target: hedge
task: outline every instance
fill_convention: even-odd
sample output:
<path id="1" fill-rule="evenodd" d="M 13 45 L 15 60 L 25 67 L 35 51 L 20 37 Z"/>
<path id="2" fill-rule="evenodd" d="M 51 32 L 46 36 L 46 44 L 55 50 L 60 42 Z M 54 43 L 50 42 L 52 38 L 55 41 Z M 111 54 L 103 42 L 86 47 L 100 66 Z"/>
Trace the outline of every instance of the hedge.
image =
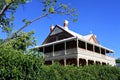
<path id="1" fill-rule="evenodd" d="M 47 66 L 49 65 L 44 65 L 43 59 L 40 55 L 36 54 L 31 54 L 31 52 L 25 53 L 24 54 L 20 51 L 14 50 L 14 49 L 10 47 L 5 47 L 7 48 L 0 48 L 0 80 L 120 80 L 120 68 L 114 66 L 114 67 L 108 65 L 104 66 L 100 65 L 91 65 L 82 67 L 78 67 L 71 65 L 63 66 L 57 63 Z"/>
<path id="2" fill-rule="evenodd" d="M 81 67 L 76 67 L 72 65 L 69 65 L 65 66 L 65 67 L 58 64 L 52 64 L 54 65 L 47 66 L 43 65 L 42 67 L 42 71 L 40 75 L 40 80 L 42 79 L 43 80 L 120 80 L 120 68 L 114 66 L 114 67 L 108 65 L 104 66 L 100 65 L 92 65 Z"/>

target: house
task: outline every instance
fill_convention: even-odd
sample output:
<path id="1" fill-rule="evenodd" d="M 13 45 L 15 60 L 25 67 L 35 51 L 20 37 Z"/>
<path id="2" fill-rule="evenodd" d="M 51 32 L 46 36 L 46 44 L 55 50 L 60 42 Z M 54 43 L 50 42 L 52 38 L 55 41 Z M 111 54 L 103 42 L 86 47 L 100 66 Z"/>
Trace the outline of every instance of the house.
<path id="1" fill-rule="evenodd" d="M 107 48 L 99 44 L 98 40 L 97 40 L 95 35 L 94 34 L 90 34 L 85 36 L 83 36 L 72 31 L 68 29 L 68 21 L 66 20 L 64 21 L 64 25 L 63 27 L 59 25 L 51 26 L 49 35 L 47 37 L 44 41 L 42 45 L 40 46 L 36 46 L 35 48 L 39 50 L 39 51 L 44 53 L 45 57 L 45 64 L 49 64 L 47 65 L 54 63 L 56 61 L 63 65 L 69 65 L 73 64 L 78 66 L 83 65 L 81 66 L 92 64 L 101 64 L 103 65 L 108 64 L 114 66 L 115 64 L 115 59 L 112 57 L 107 56 L 107 54 L 113 54 L 113 50 Z"/>

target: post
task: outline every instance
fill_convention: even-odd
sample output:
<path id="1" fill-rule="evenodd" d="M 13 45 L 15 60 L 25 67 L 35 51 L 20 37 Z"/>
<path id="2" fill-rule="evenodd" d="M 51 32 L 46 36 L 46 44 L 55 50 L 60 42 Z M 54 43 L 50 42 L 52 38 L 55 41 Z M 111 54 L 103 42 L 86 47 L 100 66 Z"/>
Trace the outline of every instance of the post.
<path id="1" fill-rule="evenodd" d="M 94 60 L 93 64 L 96 64 L 96 61 L 94 59 L 93 62 Z"/>
<path id="2" fill-rule="evenodd" d="M 64 66 L 66 66 L 66 58 L 64 58 Z"/>
<path id="3" fill-rule="evenodd" d="M 52 60 L 52 64 L 54 64 L 54 60 Z"/>
<path id="4" fill-rule="evenodd" d="M 79 58 L 77 58 L 77 65 L 79 68 Z"/>
<path id="5" fill-rule="evenodd" d="M 43 57 L 45 57 L 45 52 L 44 54 L 45 50 L 43 46 Z"/>
<path id="6" fill-rule="evenodd" d="M 95 52 L 95 47 L 93 43 L 93 52 Z"/>
<path id="7" fill-rule="evenodd" d="M 53 57 L 54 55 L 54 43 L 53 45 Z"/>
<path id="8" fill-rule="evenodd" d="M 43 53 L 45 53 L 45 47 L 43 47 Z"/>
<path id="9" fill-rule="evenodd" d="M 77 39 L 77 43 L 76 41 L 77 45 L 77 55 L 79 53 L 78 50 L 79 46 L 78 37 Z"/>
<path id="10" fill-rule="evenodd" d="M 85 42 L 85 45 L 87 51 L 87 42 Z"/>
<path id="11" fill-rule="evenodd" d="M 93 43 L 93 56 L 95 56 L 95 47 Z"/>
<path id="12" fill-rule="evenodd" d="M 100 52 L 101 57 L 102 56 L 101 52 L 101 48 L 99 46 Z"/>
<path id="13" fill-rule="evenodd" d="M 66 54 L 66 40 L 64 43 L 65 51 L 65 56 Z"/>
<path id="14" fill-rule="evenodd" d="M 86 59 L 86 65 L 88 65 L 88 59 Z"/>
<path id="15" fill-rule="evenodd" d="M 107 52 L 107 51 L 105 48 L 105 56 Z"/>

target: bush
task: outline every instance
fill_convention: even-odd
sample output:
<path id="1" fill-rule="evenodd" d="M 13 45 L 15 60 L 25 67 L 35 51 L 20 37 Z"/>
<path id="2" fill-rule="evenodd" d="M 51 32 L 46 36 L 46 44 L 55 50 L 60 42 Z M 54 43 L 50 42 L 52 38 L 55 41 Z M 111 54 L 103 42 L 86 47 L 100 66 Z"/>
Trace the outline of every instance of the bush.
<path id="1" fill-rule="evenodd" d="M 14 47 L 8 46 L 2 46 L 0 49 L 0 80 L 120 80 L 120 68 L 114 66 L 114 67 L 108 65 L 104 66 L 100 65 L 91 65 L 82 67 L 78 67 L 71 65 L 63 66 L 57 63 L 56 63 L 52 65 L 47 66 L 43 64 L 43 59 L 39 53 L 35 54 L 34 52 L 28 52 L 23 54 L 23 51 L 12 48 Z"/>
<path id="2" fill-rule="evenodd" d="M 42 79 L 43 80 L 120 80 L 120 68 L 116 67 L 113 67 L 108 65 L 104 66 L 100 65 L 91 65 L 83 67 L 76 67 L 72 65 L 67 65 L 66 67 L 62 66 L 59 64 L 52 64 L 54 65 L 47 66 L 43 65 L 42 67 L 42 71 L 40 76 L 40 80 Z"/>
<path id="3" fill-rule="evenodd" d="M 22 53 L 23 51 L 12 49 L 14 48 L 10 46 L 4 46 L 0 48 L 0 80 L 39 80 L 38 77 L 40 74 L 39 75 L 41 64 L 42 66 L 42 59 L 39 54 L 38 56 L 37 54 L 35 55 L 31 54 L 31 52 L 29 52 L 25 54 Z"/>

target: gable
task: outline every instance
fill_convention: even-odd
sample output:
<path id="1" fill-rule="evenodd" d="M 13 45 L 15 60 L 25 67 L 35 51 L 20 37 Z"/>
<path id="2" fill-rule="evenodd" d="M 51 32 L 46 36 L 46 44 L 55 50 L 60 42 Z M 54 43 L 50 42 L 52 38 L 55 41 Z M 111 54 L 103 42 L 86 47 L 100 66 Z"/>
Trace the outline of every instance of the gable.
<path id="1" fill-rule="evenodd" d="M 57 25 L 56 25 L 49 34 L 47 38 L 44 40 L 43 44 L 45 44 L 56 41 L 68 38 L 73 37 L 83 38 L 84 39 L 93 43 L 99 44 L 97 40 L 95 35 L 94 34 L 90 34 L 85 36 L 83 36 L 72 31 L 68 29 L 62 28 L 61 26 Z"/>
<path id="2" fill-rule="evenodd" d="M 61 28 L 55 27 L 56 28 L 52 31 L 54 32 L 51 32 L 50 36 L 53 35 L 63 32 L 63 30 L 59 29 Z"/>
<path id="3" fill-rule="evenodd" d="M 99 42 L 97 40 L 95 35 L 94 34 L 91 34 L 84 36 L 84 40 L 85 38 L 88 42 L 89 41 L 93 43 L 99 44 Z"/>
<path id="4" fill-rule="evenodd" d="M 99 44 L 97 40 L 95 35 L 93 34 L 89 39 L 89 41 L 95 43 Z"/>
<path id="5" fill-rule="evenodd" d="M 52 32 L 50 32 L 50 33 L 43 43 L 44 44 L 45 44 L 56 41 L 64 39 L 71 37 L 73 37 L 73 35 L 72 35 L 66 31 L 62 28 L 56 25 Z"/>

